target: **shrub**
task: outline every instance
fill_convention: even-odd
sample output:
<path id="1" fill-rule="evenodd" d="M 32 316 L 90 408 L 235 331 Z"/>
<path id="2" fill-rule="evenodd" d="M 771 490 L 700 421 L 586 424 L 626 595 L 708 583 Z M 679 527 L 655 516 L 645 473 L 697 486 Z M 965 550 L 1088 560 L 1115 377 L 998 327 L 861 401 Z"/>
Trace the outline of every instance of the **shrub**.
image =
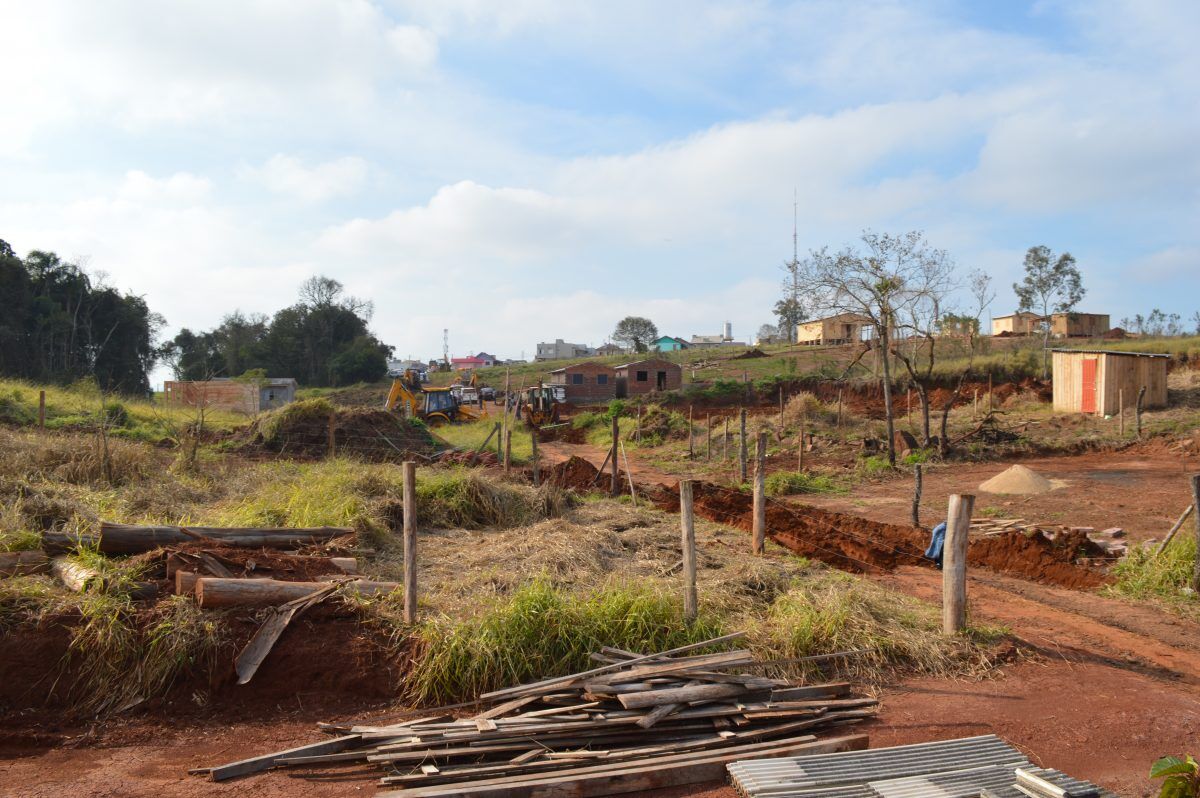
<path id="1" fill-rule="evenodd" d="M 777 496 L 806 493 L 831 493 L 844 492 L 844 488 L 837 485 L 830 476 L 803 472 L 785 472 L 774 472 L 767 476 L 765 482 L 766 493 L 771 496 Z"/>

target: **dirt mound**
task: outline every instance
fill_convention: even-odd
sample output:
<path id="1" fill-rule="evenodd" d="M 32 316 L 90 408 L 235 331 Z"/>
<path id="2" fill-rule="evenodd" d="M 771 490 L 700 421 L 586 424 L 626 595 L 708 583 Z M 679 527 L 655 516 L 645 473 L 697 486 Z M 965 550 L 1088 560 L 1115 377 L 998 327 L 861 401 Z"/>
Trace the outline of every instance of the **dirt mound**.
<path id="1" fill-rule="evenodd" d="M 1022 495 L 1033 495 L 1048 492 L 1054 488 L 1053 484 L 1048 480 L 1027 467 L 1019 464 L 1013 466 L 979 485 L 979 490 L 995 494 Z"/>
<path id="2" fill-rule="evenodd" d="M 436 457 L 437 462 L 445 464 L 456 464 L 486 466 L 500 464 L 495 451 L 487 450 L 479 452 L 471 451 L 453 451 L 449 450 Z"/>
<path id="3" fill-rule="evenodd" d="M 1021 532 L 971 539 L 968 551 L 968 565 L 982 566 L 1036 581 L 1074 589 L 1091 589 L 1104 585 L 1109 581 L 1104 575 L 1073 563 L 1076 547 L 1058 544 L 1039 533 L 1029 535 Z"/>
<path id="4" fill-rule="evenodd" d="M 929 532 L 919 528 L 877 522 L 851 515 L 823 510 L 814 507 L 768 500 L 766 518 L 768 537 L 794 553 L 852 572 L 890 571 L 900 565 L 933 565 L 922 556 L 929 541 Z M 1082 544 L 1069 536 L 1053 541 L 1039 534 L 1032 536 L 1016 533 L 1009 535 L 971 539 L 967 561 L 974 567 L 984 567 L 1045 583 L 1080 589 L 1094 588 L 1107 582 L 1104 575 L 1073 563 L 1076 557 L 1087 554 L 1079 549 Z M 694 510 L 704 518 L 748 531 L 752 528 L 752 498 L 751 494 L 698 481 L 694 486 Z M 650 496 L 661 510 L 679 512 L 677 492 L 661 487 Z"/>
<path id="5" fill-rule="evenodd" d="M 731 358 L 729 358 L 732 360 L 755 359 L 769 357 L 766 353 L 757 348 L 753 348 Z"/>
<path id="6" fill-rule="evenodd" d="M 249 447 L 291 456 L 318 458 L 329 457 L 331 438 L 335 454 L 373 461 L 401 461 L 417 455 L 426 456 L 438 451 L 440 447 L 425 425 L 378 408 L 338 408 L 322 399 L 296 402 L 260 417 L 247 429 L 246 436 Z"/>
<path id="7" fill-rule="evenodd" d="M 588 461 L 578 456 L 572 456 L 567 460 L 557 464 L 547 469 L 544 477 L 547 483 L 554 484 L 564 488 L 574 489 L 578 491 L 585 491 L 593 489 L 598 481 L 598 469 Z"/>

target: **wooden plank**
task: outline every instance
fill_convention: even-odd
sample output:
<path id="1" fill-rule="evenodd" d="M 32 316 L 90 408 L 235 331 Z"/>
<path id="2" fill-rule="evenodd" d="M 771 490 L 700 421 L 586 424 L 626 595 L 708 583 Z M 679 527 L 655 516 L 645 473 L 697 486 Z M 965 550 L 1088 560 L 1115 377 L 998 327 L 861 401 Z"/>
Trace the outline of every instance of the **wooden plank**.
<path id="1" fill-rule="evenodd" d="M 745 686 L 734 684 L 707 684 L 691 687 L 685 687 L 661 690 L 652 690 L 635 693 L 619 694 L 618 699 L 624 708 L 633 709 L 651 707 L 671 703 L 688 703 L 694 701 L 715 700 L 746 695 L 749 691 Z"/>
<path id="2" fill-rule="evenodd" d="M 207 774 L 212 781 L 223 781 L 242 776 L 265 771 L 275 767 L 279 760 L 291 757 L 324 755 L 340 752 L 358 745 L 361 741 L 361 735 L 353 734 L 337 737 L 289 749 L 213 767 L 191 769 L 187 772 L 194 774 Z"/>
<path id="3" fill-rule="evenodd" d="M 668 762 L 651 760 L 648 764 L 627 765 L 620 768 L 602 766 L 598 769 L 580 768 L 562 776 L 524 780 L 520 778 L 491 780 L 501 782 L 489 784 L 456 783 L 429 788 L 421 788 L 377 793 L 376 798 L 442 798 L 455 795 L 469 796 L 475 798 L 588 798 L 724 780 L 726 764 L 743 757 L 748 753 L 730 749 L 717 754 L 701 757 L 686 755 L 683 761 Z M 850 735 L 821 741 L 798 743 L 782 743 L 753 752 L 754 758 L 769 758 L 865 749 L 869 740 L 865 735 Z"/>
<path id="4" fill-rule="evenodd" d="M 585 677 L 611 672 L 633 664 L 650 661 L 659 658 L 729 642 L 745 636 L 746 632 L 740 631 L 708 640 L 608 665 L 573 674 L 548 679 L 538 682 L 490 692 L 481 695 L 480 700 L 485 701 L 503 697 L 529 694 L 550 687 L 579 680 Z"/>
<path id="5" fill-rule="evenodd" d="M 690 670 L 702 670 L 715 667 L 731 667 L 753 661 L 753 655 L 747 650 L 736 650 L 695 658 L 688 662 L 670 662 L 649 664 L 625 671 L 600 676 L 585 682 L 585 689 L 593 689 L 593 685 L 604 685 L 663 675 L 678 673 L 683 674 Z"/>
<path id="6" fill-rule="evenodd" d="M 43 551 L 14 551 L 12 552 L 0 552 L 0 575 L 4 577 L 31 574 L 48 573 L 50 569 L 50 560 Z"/>

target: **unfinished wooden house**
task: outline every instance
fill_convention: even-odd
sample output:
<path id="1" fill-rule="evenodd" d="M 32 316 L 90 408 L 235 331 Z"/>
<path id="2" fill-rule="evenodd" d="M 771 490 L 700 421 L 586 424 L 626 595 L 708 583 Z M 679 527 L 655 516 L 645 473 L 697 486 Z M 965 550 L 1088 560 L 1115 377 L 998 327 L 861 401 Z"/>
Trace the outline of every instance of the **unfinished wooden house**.
<path id="1" fill-rule="evenodd" d="M 1052 314 L 1050 318 L 1050 331 L 1052 336 L 1057 338 L 1070 337 L 1101 337 L 1110 330 L 1110 320 L 1108 314 L 1093 314 L 1070 312 Z"/>
<path id="2" fill-rule="evenodd" d="M 1056 412 L 1078 412 L 1105 416 L 1117 414 L 1123 402 L 1125 408 L 1135 407 L 1139 391 L 1144 387 L 1146 391 L 1142 406 L 1146 409 L 1167 406 L 1167 377 L 1168 355 L 1101 350 L 1059 350 L 1053 350 L 1053 407 Z"/>
<path id="3" fill-rule="evenodd" d="M 682 384 L 682 370 L 680 365 L 663 359 L 652 358 L 615 366 L 616 382 L 616 398 L 642 395 L 657 391 L 678 390 Z"/>
<path id="4" fill-rule="evenodd" d="M 603 403 L 615 397 L 616 383 L 616 370 L 609 366 L 594 362 L 581 362 L 557 369 L 550 372 L 550 385 L 562 387 L 565 401 L 574 404 L 584 404 Z"/>
<path id="5" fill-rule="evenodd" d="M 1040 323 L 1043 317 L 1035 313 L 1019 311 L 1009 315 L 994 317 L 992 321 L 992 335 L 998 336 L 1029 335 L 1040 331 Z"/>

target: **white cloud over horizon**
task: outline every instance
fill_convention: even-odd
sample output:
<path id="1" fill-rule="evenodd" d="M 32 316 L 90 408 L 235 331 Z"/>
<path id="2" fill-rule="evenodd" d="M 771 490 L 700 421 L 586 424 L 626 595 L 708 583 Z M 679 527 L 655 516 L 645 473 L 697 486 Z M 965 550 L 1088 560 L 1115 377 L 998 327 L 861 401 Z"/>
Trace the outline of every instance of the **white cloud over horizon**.
<path id="1" fill-rule="evenodd" d="M 54 1 L 34 7 L 0 0 L 0 92 L 9 94 L 0 127 L 0 236 L 21 252 L 36 248 L 84 258 L 167 317 L 171 328 L 212 326 L 233 309 L 270 313 L 294 301 L 299 281 L 321 271 L 375 302 L 374 330 L 401 355 L 434 356 L 448 327 L 455 353 L 484 349 L 512 358 L 554 337 L 599 344 L 623 314 L 645 313 L 672 335 L 714 332 L 728 319 L 743 338 L 769 319 L 783 260 L 790 256 L 791 192 L 797 189 L 801 248 L 849 244 L 862 229 L 922 229 L 964 267 L 993 270 L 1002 295 L 993 313 L 1007 312 L 1024 248 L 1039 243 L 1076 254 L 1090 290 L 1085 309 L 1121 317 L 1157 307 L 1190 315 L 1200 286 L 1200 113 L 1199 58 L 1190 43 L 1200 31 L 1200 14 L 1187 2 L 1039 2 L 1011 19 L 992 19 L 992 4 L 940 2 L 653 4 L 418 2 L 351 0 L 184 4 L 177 15 L 155 15 L 133 0 L 75 14 Z"/>

